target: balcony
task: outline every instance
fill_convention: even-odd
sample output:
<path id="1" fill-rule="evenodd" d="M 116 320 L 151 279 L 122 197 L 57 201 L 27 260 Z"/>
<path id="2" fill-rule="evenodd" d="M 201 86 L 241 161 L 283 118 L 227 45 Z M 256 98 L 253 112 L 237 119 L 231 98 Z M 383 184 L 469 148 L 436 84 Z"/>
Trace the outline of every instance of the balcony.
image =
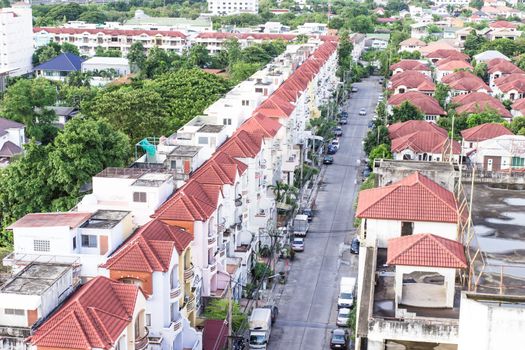
<path id="1" fill-rule="evenodd" d="M 170 298 L 173 299 L 179 298 L 181 294 L 181 287 L 179 286 L 176 287 L 171 289 L 173 290 L 170 291 Z"/>
<path id="2" fill-rule="evenodd" d="M 184 278 L 187 282 L 188 281 L 194 276 L 194 268 L 192 264 L 191 266 L 185 269 L 184 272 Z"/>
<path id="3" fill-rule="evenodd" d="M 208 245 L 213 245 L 216 241 L 216 237 L 209 237 L 208 240 Z"/>
<path id="4" fill-rule="evenodd" d="M 183 325 L 182 322 L 182 317 L 179 316 L 178 320 L 174 321 L 172 321 L 171 325 L 170 323 L 170 327 L 171 331 L 176 332 L 180 332 L 178 331 L 182 330 Z"/>
<path id="5" fill-rule="evenodd" d="M 149 336 L 149 331 L 146 327 L 145 329 L 145 333 L 141 336 L 135 339 L 134 343 L 135 345 L 135 350 L 144 350 L 148 348 L 149 343 L 148 334 Z"/>
<path id="6" fill-rule="evenodd" d="M 186 305 L 187 311 L 189 313 L 194 310 L 195 310 L 195 297 L 193 294 L 189 299 Z"/>

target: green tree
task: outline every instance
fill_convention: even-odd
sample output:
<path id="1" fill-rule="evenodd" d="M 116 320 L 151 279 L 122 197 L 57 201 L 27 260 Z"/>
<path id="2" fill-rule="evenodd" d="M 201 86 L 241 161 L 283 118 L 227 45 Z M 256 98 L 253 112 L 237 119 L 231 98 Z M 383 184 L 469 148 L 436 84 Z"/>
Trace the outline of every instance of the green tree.
<path id="1" fill-rule="evenodd" d="M 87 11 L 82 13 L 78 18 L 79 21 L 84 21 L 88 23 L 92 23 L 103 24 L 108 20 L 106 15 L 105 12 L 98 10 L 89 10 Z"/>
<path id="2" fill-rule="evenodd" d="M 373 167 L 375 159 L 392 159 L 392 155 L 390 149 L 390 145 L 386 144 L 381 144 L 377 146 L 376 146 L 372 149 L 368 155 L 369 161 L 369 167 Z"/>
<path id="3" fill-rule="evenodd" d="M 121 132 L 117 131 L 105 120 L 93 120 L 78 118 L 74 118 L 66 124 L 64 130 L 55 138 L 52 149 L 49 154 L 49 159 L 52 169 L 51 173 L 47 175 L 51 184 L 59 189 L 69 196 L 64 202 L 59 199 L 54 200 L 59 202 L 52 204 L 56 207 L 58 203 L 76 204 L 82 186 L 90 181 L 91 177 L 107 167 L 121 167 L 127 165 L 130 158 L 130 148 L 129 138 Z"/>
<path id="4" fill-rule="evenodd" d="M 271 58 L 271 55 L 260 46 L 258 45 L 252 45 L 242 50 L 242 60 L 246 62 L 253 63 L 257 63 L 263 65 L 269 62 Z"/>
<path id="5" fill-rule="evenodd" d="M 186 58 L 187 63 L 189 68 L 194 67 L 198 67 L 205 68 L 209 66 L 210 62 L 209 52 L 205 46 L 200 44 L 198 45 L 194 45 L 187 51 Z"/>
<path id="6" fill-rule="evenodd" d="M 472 57 L 474 55 L 479 52 L 480 48 L 488 41 L 483 35 L 479 34 L 474 30 L 472 30 L 467 36 L 465 40 L 464 47 L 464 52 L 470 56 Z"/>
<path id="7" fill-rule="evenodd" d="M 450 90 L 450 88 L 448 85 L 444 84 L 438 82 L 436 85 L 436 89 L 435 92 L 434 97 L 439 103 L 441 107 L 445 109 Z"/>
<path id="8" fill-rule="evenodd" d="M 509 57 L 512 57 L 519 54 L 524 52 L 520 52 L 520 46 L 518 40 L 513 40 L 504 38 L 502 39 L 497 39 L 490 41 L 484 43 L 480 48 L 478 52 L 481 52 L 489 50 L 495 50 Z"/>
<path id="9" fill-rule="evenodd" d="M 360 15 L 349 19 L 349 25 L 350 29 L 354 32 L 361 33 L 372 33 L 374 30 L 375 25 L 373 19 L 369 16 L 364 15 Z"/>
<path id="10" fill-rule="evenodd" d="M 489 123 L 502 123 L 503 121 L 502 117 L 494 111 L 493 111 L 488 110 L 481 113 L 477 113 L 469 115 L 467 118 L 467 124 L 468 128 L 471 128 L 482 124 Z"/>
<path id="11" fill-rule="evenodd" d="M 121 51 L 116 49 L 107 49 L 107 50 L 99 46 L 100 47 L 97 47 L 95 52 L 95 56 L 100 57 L 121 57 L 122 55 Z"/>
<path id="12" fill-rule="evenodd" d="M 204 316 L 206 319 L 219 320 L 226 320 L 228 312 L 228 300 L 224 299 L 212 299 L 206 306 L 204 312 Z M 233 302 L 232 313 L 232 328 L 235 333 L 240 330 L 241 326 L 247 322 L 247 316 L 243 313 L 241 311 L 238 303 Z"/>
<path id="13" fill-rule="evenodd" d="M 517 135 L 525 135 L 525 117 L 515 117 L 517 118 L 513 118 L 512 122 L 510 123 L 509 127 L 512 132 Z"/>
<path id="14" fill-rule="evenodd" d="M 391 118 L 394 123 L 407 121 L 412 120 L 423 120 L 424 116 L 422 112 L 416 107 L 408 101 L 406 101 L 397 106 L 393 108 L 392 118 Z"/>
<path id="15" fill-rule="evenodd" d="M 147 57 L 145 53 L 145 49 L 143 45 L 140 41 L 135 41 L 130 47 L 127 57 L 129 61 L 132 66 L 134 71 L 143 69 L 144 65 L 145 62 Z"/>
<path id="16" fill-rule="evenodd" d="M 489 80 L 488 68 L 486 63 L 482 62 L 477 62 L 474 68 L 474 69 L 473 73 L 480 78 L 486 82 L 490 81 Z"/>
<path id="17" fill-rule="evenodd" d="M 101 91 L 96 98 L 92 101 L 92 105 L 90 115 L 98 119 L 106 118 L 113 128 L 122 132 L 128 136 L 133 144 L 146 137 L 166 135 L 173 131 L 167 127 L 169 118 L 163 99 L 158 92 L 148 89 L 134 89 L 130 87 L 124 87 L 119 89 L 111 91 Z"/>
<path id="18" fill-rule="evenodd" d="M 242 52 L 241 46 L 237 38 L 229 38 L 231 39 L 227 39 L 224 43 L 223 46 L 225 50 L 220 51 L 226 53 L 226 55 L 227 61 L 226 66 L 230 68 L 241 59 L 241 50 Z"/>
<path id="19" fill-rule="evenodd" d="M 172 64 L 172 60 L 166 51 L 157 47 L 152 47 L 149 51 L 147 56 L 142 65 L 140 73 L 143 77 L 148 78 L 154 78 L 154 77 L 167 72 L 171 69 Z"/>
<path id="20" fill-rule="evenodd" d="M 60 45 L 61 51 L 63 53 L 71 53 L 75 55 L 80 56 L 80 53 L 78 47 L 70 43 L 66 42 L 65 42 Z"/>
<path id="21" fill-rule="evenodd" d="M 474 8 L 478 9 L 478 10 L 482 8 L 484 4 L 484 1 L 482 0 L 471 0 L 469 5 Z"/>
<path id="22" fill-rule="evenodd" d="M 231 81 L 235 84 L 245 80 L 252 75 L 261 68 L 261 64 L 255 63 L 238 62 L 231 65 L 229 76 Z"/>
<path id="23" fill-rule="evenodd" d="M 61 46 L 58 44 L 54 42 L 50 42 L 50 43 L 44 46 L 39 47 L 34 53 L 32 57 L 32 62 L 35 66 L 47 61 L 59 55 L 61 51 Z"/>
<path id="24" fill-rule="evenodd" d="M 367 134 L 365 139 L 364 150 L 367 155 L 377 146 L 381 144 L 385 144 L 390 145 L 391 143 L 387 127 L 383 125 L 379 125 L 373 127 Z"/>

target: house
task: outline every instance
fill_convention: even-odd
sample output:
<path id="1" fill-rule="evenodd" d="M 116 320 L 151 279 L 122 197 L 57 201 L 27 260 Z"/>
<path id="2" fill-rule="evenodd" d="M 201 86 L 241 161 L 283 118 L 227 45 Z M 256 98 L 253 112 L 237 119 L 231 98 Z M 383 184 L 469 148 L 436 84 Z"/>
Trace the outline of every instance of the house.
<path id="1" fill-rule="evenodd" d="M 47 106 L 42 109 L 38 108 L 34 110 L 38 113 L 42 113 L 43 109 L 47 112 L 53 112 L 56 117 L 54 124 L 59 128 L 63 128 L 66 123 L 73 118 L 79 113 L 79 109 L 75 107 L 59 106 Z"/>
<path id="2" fill-rule="evenodd" d="M 489 75 L 489 84 L 492 89 L 495 85 L 494 81 L 498 78 L 511 74 L 516 73 L 521 74 L 525 74 L 525 72 L 519 68 L 514 64 L 508 60 L 503 58 L 495 58 L 486 62 L 487 66 L 487 71 Z"/>
<path id="3" fill-rule="evenodd" d="M 449 137 L 435 131 L 420 131 L 396 138 L 391 140 L 391 150 L 393 159 L 400 160 L 438 161 L 447 161 L 452 158 L 455 162 L 459 162 L 459 158 L 461 153 L 461 146 L 456 140 L 451 141 Z"/>
<path id="4" fill-rule="evenodd" d="M 516 117 L 525 116 L 525 98 L 524 98 L 516 100 L 514 103 L 513 103 L 511 111 L 512 117 Z"/>
<path id="5" fill-rule="evenodd" d="M 79 283 L 79 279 L 74 277 L 72 264 L 56 264 L 32 262 L 5 282 L 0 288 L 0 348 L 5 349 L 18 349 L 25 350 L 30 348 L 25 340 L 30 336 L 33 328 L 47 318 L 71 293 Z"/>
<path id="6" fill-rule="evenodd" d="M 365 50 L 373 49 L 377 50 L 381 50 L 385 49 L 388 45 L 390 34 L 376 33 L 368 33 L 370 34 L 366 34 L 365 43 Z"/>
<path id="7" fill-rule="evenodd" d="M 440 50 L 455 50 L 459 52 L 459 48 L 456 47 L 455 44 L 454 40 L 446 39 L 440 39 L 440 40 L 433 42 L 429 43 L 427 46 L 421 47 L 420 51 L 422 56 L 425 56 L 435 51 Z"/>
<path id="8" fill-rule="evenodd" d="M 468 94 L 455 96 L 451 101 L 451 105 L 456 106 L 455 109 L 458 114 L 462 114 L 481 113 L 487 111 L 493 111 L 498 113 L 503 118 L 510 121 L 512 119 L 512 115 L 498 99 L 483 92 L 473 92 Z"/>
<path id="9" fill-rule="evenodd" d="M 456 46 L 463 48 L 467 37 L 474 29 L 470 27 L 464 27 L 456 30 L 455 35 L 456 33 L 455 42 Z"/>
<path id="10" fill-rule="evenodd" d="M 4 118 L 0 118 L 0 167 L 7 166 L 12 158 L 23 153 L 23 146 L 26 142 L 25 135 L 25 125 Z"/>
<path id="11" fill-rule="evenodd" d="M 200 340 L 200 336 L 193 328 L 197 312 L 195 300 L 195 295 L 192 291 L 195 276 L 191 260 L 191 253 L 190 246 L 194 237 L 188 232 L 175 226 L 171 226 L 158 220 L 152 220 L 141 227 L 122 245 L 111 255 L 103 266 L 108 272 L 108 276 L 114 280 L 139 286 L 146 297 L 145 310 L 149 337 L 158 337 L 160 348 L 173 349 L 193 348 Z"/>
<path id="12" fill-rule="evenodd" d="M 50 60 L 39 65 L 33 69 L 37 77 L 43 77 L 52 80 L 65 81 L 71 72 L 76 72 L 81 71 L 81 65 L 84 60 L 80 57 L 68 52 L 65 52 Z"/>
<path id="13" fill-rule="evenodd" d="M 498 96 L 500 99 L 505 100 L 515 101 L 524 97 L 525 97 L 525 74 L 519 73 L 513 73 L 498 78 L 493 81 L 494 86 L 493 90 L 494 92 L 494 96 Z"/>
<path id="14" fill-rule="evenodd" d="M 458 213 L 458 203 L 452 193 L 418 172 L 414 173 L 399 181 L 387 186 L 360 191 L 355 215 L 362 220 L 359 230 L 360 236 L 360 241 L 368 246 L 382 248 L 387 248 L 389 239 L 420 234 L 429 232 L 434 232 L 441 237 L 449 239 L 455 239 L 457 235 L 457 225 L 461 218 Z"/>
<path id="15" fill-rule="evenodd" d="M 486 29 L 481 32 L 488 40 L 505 39 L 514 40 L 520 37 L 522 33 L 523 32 L 518 30 L 514 27 L 498 27 L 494 28 L 492 27 L 487 29 Z"/>
<path id="16" fill-rule="evenodd" d="M 503 59 L 509 61 L 511 60 L 509 58 L 498 51 L 494 50 L 488 50 L 483 52 L 482 52 L 473 56 L 473 60 L 477 62 L 486 62 L 490 61 L 494 59 Z"/>
<path id="17" fill-rule="evenodd" d="M 425 121 L 421 120 L 408 120 L 410 121 L 395 123 L 389 126 L 388 125 L 388 130 L 389 136 L 391 140 L 411 134 L 419 131 L 436 132 L 444 136 L 448 136 L 448 132 L 445 129 L 438 126 L 434 123 L 429 123 Z"/>
<path id="18" fill-rule="evenodd" d="M 490 20 L 490 15 L 485 12 L 481 10 L 475 10 L 474 12 L 473 10 L 471 17 L 470 16 L 470 21 L 474 23 L 479 23 L 481 22 Z"/>
<path id="19" fill-rule="evenodd" d="M 81 67 L 81 71 L 85 73 L 88 72 L 92 73 L 91 84 L 95 86 L 99 86 L 104 85 L 116 78 L 129 75 L 131 71 L 129 62 L 127 58 L 115 57 L 93 57 L 82 62 Z"/>
<path id="20" fill-rule="evenodd" d="M 91 280 L 77 290 L 50 318 L 45 320 L 29 338 L 29 342 L 38 350 L 57 348 L 86 349 L 129 349 L 142 350 L 147 349 L 149 343 L 145 313 L 145 297 L 140 288 L 136 285 L 117 282 L 100 276 Z"/>
<path id="21" fill-rule="evenodd" d="M 503 18 L 507 18 L 511 17 L 516 16 L 520 18 L 522 17 L 522 13 L 518 10 L 507 6 L 484 6 L 479 10 L 481 11 L 489 16 L 489 18 L 496 19 L 503 17 Z"/>
<path id="22" fill-rule="evenodd" d="M 486 123 L 470 128 L 461 131 L 462 140 L 462 144 L 463 154 L 468 155 L 473 151 L 477 150 L 478 143 L 484 141 L 492 139 L 496 137 L 507 135 L 513 135 L 513 133 L 501 124 L 495 123 Z"/>
<path id="23" fill-rule="evenodd" d="M 411 91 L 417 91 L 421 92 L 425 94 L 432 95 L 435 90 L 435 85 L 430 77 L 422 73 L 415 71 L 408 70 L 401 73 L 392 76 L 387 86 L 389 90 L 393 91 L 393 94 L 397 94 L 406 92 Z"/>
<path id="24" fill-rule="evenodd" d="M 425 116 L 425 120 L 434 122 L 438 120 L 440 116 L 446 115 L 446 113 L 440 105 L 439 102 L 432 97 L 417 91 L 410 91 L 401 94 L 397 94 L 392 96 L 388 101 L 389 111 L 391 111 L 393 106 L 398 106 L 406 101 L 417 107 Z"/>
<path id="25" fill-rule="evenodd" d="M 393 75 L 404 72 L 409 70 L 413 71 L 417 71 L 431 77 L 431 72 L 430 68 L 425 61 L 419 60 L 403 59 L 398 62 L 394 64 L 392 64 L 389 68 Z"/>
<path id="26" fill-rule="evenodd" d="M 427 30 L 428 28 L 428 23 L 424 22 L 418 22 L 420 23 L 415 23 L 410 25 L 411 29 L 411 33 L 410 34 L 411 38 L 414 38 L 420 40 L 427 36 L 428 34 Z"/>
<path id="27" fill-rule="evenodd" d="M 440 49 L 424 54 L 425 57 L 435 64 L 442 60 L 448 59 L 451 60 L 459 60 L 466 61 L 470 59 L 471 58 L 467 55 L 463 53 L 453 49 Z"/>
<path id="28" fill-rule="evenodd" d="M 382 7 L 378 7 L 373 10 L 373 13 L 378 16 L 384 16 L 385 14 L 385 9 Z"/>
<path id="29" fill-rule="evenodd" d="M 516 30 L 518 27 L 518 25 L 514 23 L 504 20 L 498 20 L 489 23 L 489 28 L 496 29 L 502 29 L 502 28 L 510 30 Z"/>
<path id="30" fill-rule="evenodd" d="M 484 171 L 504 171 L 521 170 L 525 168 L 525 136 L 513 135 L 504 135 L 478 142 L 476 150 L 470 156 L 471 163 L 478 168 Z"/>
<path id="31" fill-rule="evenodd" d="M 482 92 L 487 93 L 492 91 L 489 86 L 487 86 L 483 80 L 475 75 L 468 71 L 458 71 L 442 78 L 442 83 L 448 85 L 450 88 L 450 93 L 452 97 L 463 94 L 467 94 L 473 92 Z"/>
<path id="32" fill-rule="evenodd" d="M 436 65 L 435 72 L 436 81 L 441 82 L 444 77 L 453 73 L 458 70 L 469 70 L 473 69 L 472 65 L 464 60 L 448 59 L 437 61 Z"/>
<path id="33" fill-rule="evenodd" d="M 419 39 L 415 38 L 410 38 L 403 41 L 399 44 L 400 48 L 398 52 L 404 52 L 402 51 L 411 52 L 420 51 L 421 48 L 427 46 L 427 43 Z"/>

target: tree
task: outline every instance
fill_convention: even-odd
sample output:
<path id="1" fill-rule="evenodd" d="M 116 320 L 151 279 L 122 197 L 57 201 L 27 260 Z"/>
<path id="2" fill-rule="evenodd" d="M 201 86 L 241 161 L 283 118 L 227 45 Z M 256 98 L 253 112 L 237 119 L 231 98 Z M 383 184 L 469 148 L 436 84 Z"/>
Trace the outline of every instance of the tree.
<path id="1" fill-rule="evenodd" d="M 257 63 L 261 65 L 264 65 L 270 61 L 271 57 L 271 55 L 260 46 L 258 45 L 252 45 L 242 50 L 242 60 L 246 62 L 253 63 Z"/>
<path id="2" fill-rule="evenodd" d="M 127 57 L 130 63 L 133 67 L 134 69 L 132 70 L 141 70 L 144 66 L 144 61 L 145 63 L 147 57 L 145 53 L 145 49 L 143 45 L 140 41 L 135 41 L 130 47 Z"/>
<path id="3" fill-rule="evenodd" d="M 87 11 L 82 13 L 78 18 L 79 21 L 84 21 L 88 23 L 92 23 L 103 24 L 108 20 L 106 15 L 103 11 L 97 10 L 89 10 Z"/>
<path id="4" fill-rule="evenodd" d="M 372 149 L 368 155 L 369 161 L 369 167 L 373 167 L 375 159 L 392 159 L 392 155 L 390 150 L 390 146 L 387 144 L 380 144 Z"/>
<path id="5" fill-rule="evenodd" d="M 483 124 L 488 123 L 502 123 L 503 121 L 502 117 L 497 113 L 498 112 L 488 110 L 481 113 L 477 113 L 469 115 L 467 118 L 467 127 L 470 128 Z"/>
<path id="6" fill-rule="evenodd" d="M 412 120 L 423 120 L 424 116 L 422 112 L 416 107 L 408 101 L 406 101 L 397 106 L 393 108 L 392 118 L 391 118 L 394 123 L 407 121 Z"/>
<path id="7" fill-rule="evenodd" d="M 71 53 L 75 55 L 80 56 L 80 53 L 78 47 L 70 43 L 66 42 L 65 42 L 61 44 L 60 48 L 62 53 Z"/>
<path id="8" fill-rule="evenodd" d="M 471 0 L 469 5 L 474 8 L 478 9 L 478 10 L 482 8 L 484 4 L 484 1 L 482 0 Z"/>
<path id="9" fill-rule="evenodd" d="M 235 63 L 231 66 L 229 76 L 231 81 L 235 84 L 245 80 L 256 72 L 260 69 L 261 65 L 257 63 L 237 62 L 239 63 Z"/>
<path id="10" fill-rule="evenodd" d="M 474 30 L 472 30 L 467 36 L 465 40 L 464 47 L 464 52 L 470 56 L 472 57 L 474 55 L 479 52 L 480 48 L 488 41 L 483 35 L 479 34 Z"/>
<path id="11" fill-rule="evenodd" d="M 447 99 L 449 95 L 450 89 L 451 88 L 447 85 L 439 82 L 436 84 L 436 88 L 435 92 L 434 97 L 439 103 L 441 107 L 445 109 L 445 107 L 447 103 Z"/>
<path id="12" fill-rule="evenodd" d="M 32 58 L 32 62 L 35 66 L 47 61 L 59 55 L 61 51 L 61 46 L 58 44 L 54 42 L 50 42 L 50 43 L 44 46 L 39 47 L 33 54 Z"/>
<path id="13" fill-rule="evenodd" d="M 483 44 L 478 51 L 479 52 L 490 50 L 495 50 L 509 57 L 512 57 L 519 54 L 524 53 L 519 50 L 520 47 L 517 39 L 516 41 L 505 38 L 502 39 L 496 39 L 492 41 L 488 41 Z"/>
<path id="14" fill-rule="evenodd" d="M 64 131 L 55 138 L 52 149 L 49 154 L 49 162 L 52 168 L 51 173 L 47 174 L 50 183 L 63 191 L 69 197 L 62 203 L 76 204 L 82 186 L 91 180 L 92 176 L 107 167 L 122 167 L 128 163 L 131 149 L 128 136 L 116 130 L 105 120 L 94 120 L 79 118 L 74 118 L 65 125 Z"/>
<path id="15" fill-rule="evenodd" d="M 474 69 L 473 73 L 484 81 L 487 82 L 489 81 L 489 77 L 487 64 L 483 62 L 477 62 L 474 68 Z"/>
<path id="16" fill-rule="evenodd" d="M 236 63 L 241 59 L 241 50 L 242 52 L 241 46 L 237 38 L 231 38 L 226 40 L 223 44 L 224 49 L 220 52 L 225 52 L 227 61 L 226 66 L 230 69 Z"/>
<path id="17" fill-rule="evenodd" d="M 389 145 L 391 143 L 387 127 L 383 125 L 374 126 L 368 133 L 365 139 L 364 149 L 367 155 L 377 146 L 381 144 L 385 144 Z"/>
<path id="18" fill-rule="evenodd" d="M 148 78 L 154 78 L 154 77 L 167 72 L 171 69 L 172 64 L 172 60 L 166 51 L 157 47 L 152 47 L 149 51 L 147 56 L 145 60 L 143 61 L 140 73 L 143 77 Z"/>
<path id="19" fill-rule="evenodd" d="M 515 117 L 510 124 L 509 127 L 512 132 L 517 135 L 525 135 L 525 117 Z"/>
<path id="20" fill-rule="evenodd" d="M 207 319 L 220 320 L 226 320 L 228 311 L 228 300 L 224 299 L 212 299 L 206 306 L 204 313 L 204 317 Z M 233 302 L 232 313 L 232 328 L 235 333 L 240 330 L 241 326 L 247 322 L 247 316 L 240 311 L 239 303 Z"/>
<path id="21" fill-rule="evenodd" d="M 100 57 L 121 57 L 122 55 L 121 51 L 116 49 L 107 49 L 107 50 L 99 46 L 100 47 L 97 47 L 95 52 L 95 56 Z"/>
<path id="22" fill-rule="evenodd" d="M 186 60 L 189 68 L 194 67 L 198 67 L 205 68 L 209 66 L 210 62 L 209 52 L 205 46 L 200 44 L 198 45 L 194 45 L 187 51 L 186 56 Z"/>
<path id="23" fill-rule="evenodd" d="M 112 91 L 101 91 L 93 101 L 90 113 L 90 115 L 97 119 L 101 119 L 106 118 L 113 128 L 122 132 L 128 136 L 133 144 L 146 137 L 167 135 L 173 132 L 167 127 L 169 116 L 164 104 L 163 98 L 155 91 L 148 89 L 134 89 L 130 87 L 123 87 Z"/>
<path id="24" fill-rule="evenodd" d="M 370 33 L 374 31 L 374 27 L 375 27 L 373 19 L 369 16 L 364 15 L 360 15 L 349 19 L 349 25 L 350 29 L 354 32 L 361 33 Z"/>

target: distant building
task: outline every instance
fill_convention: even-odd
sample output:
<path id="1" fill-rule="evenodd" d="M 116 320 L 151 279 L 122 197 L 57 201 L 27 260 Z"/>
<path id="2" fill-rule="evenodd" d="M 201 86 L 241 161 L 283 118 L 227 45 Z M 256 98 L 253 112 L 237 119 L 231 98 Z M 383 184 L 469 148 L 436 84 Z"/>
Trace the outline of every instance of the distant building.
<path id="1" fill-rule="evenodd" d="M 258 14 L 259 5 L 258 0 L 208 0 L 208 11 L 213 15 L 219 15 L 217 16 L 228 15 L 245 13 Z"/>
<path id="2" fill-rule="evenodd" d="M 23 146 L 26 142 L 25 135 L 25 125 L 4 118 L 0 118 L 0 167 L 8 165 L 11 158 L 23 152 Z"/>
<path id="3" fill-rule="evenodd" d="M 470 158 L 471 162 L 484 171 L 498 171 L 518 169 L 522 172 L 525 167 L 525 136 L 513 135 L 503 135 L 497 137 L 478 142 L 476 151 L 471 154 Z"/>
<path id="4" fill-rule="evenodd" d="M 93 74 L 91 81 L 91 85 L 96 86 L 104 85 L 116 78 L 128 75 L 131 71 L 129 62 L 127 58 L 115 57 L 93 57 L 81 63 L 81 72 L 89 72 Z"/>
<path id="5" fill-rule="evenodd" d="M 46 78 L 50 80 L 65 81 L 69 75 L 73 72 L 77 72 L 81 70 L 81 65 L 84 60 L 80 57 L 68 52 L 66 52 L 46 62 L 45 62 L 34 68 L 35 73 L 37 77 L 41 77 Z"/>
<path id="6" fill-rule="evenodd" d="M 152 17 L 145 14 L 143 10 L 136 10 L 134 17 L 126 21 L 120 26 L 113 29 L 137 30 L 138 29 L 153 30 L 168 31 L 166 30 L 175 31 L 180 31 L 186 34 L 203 32 L 213 30 L 211 18 L 202 16 L 196 19 L 191 19 L 176 17 Z"/>

